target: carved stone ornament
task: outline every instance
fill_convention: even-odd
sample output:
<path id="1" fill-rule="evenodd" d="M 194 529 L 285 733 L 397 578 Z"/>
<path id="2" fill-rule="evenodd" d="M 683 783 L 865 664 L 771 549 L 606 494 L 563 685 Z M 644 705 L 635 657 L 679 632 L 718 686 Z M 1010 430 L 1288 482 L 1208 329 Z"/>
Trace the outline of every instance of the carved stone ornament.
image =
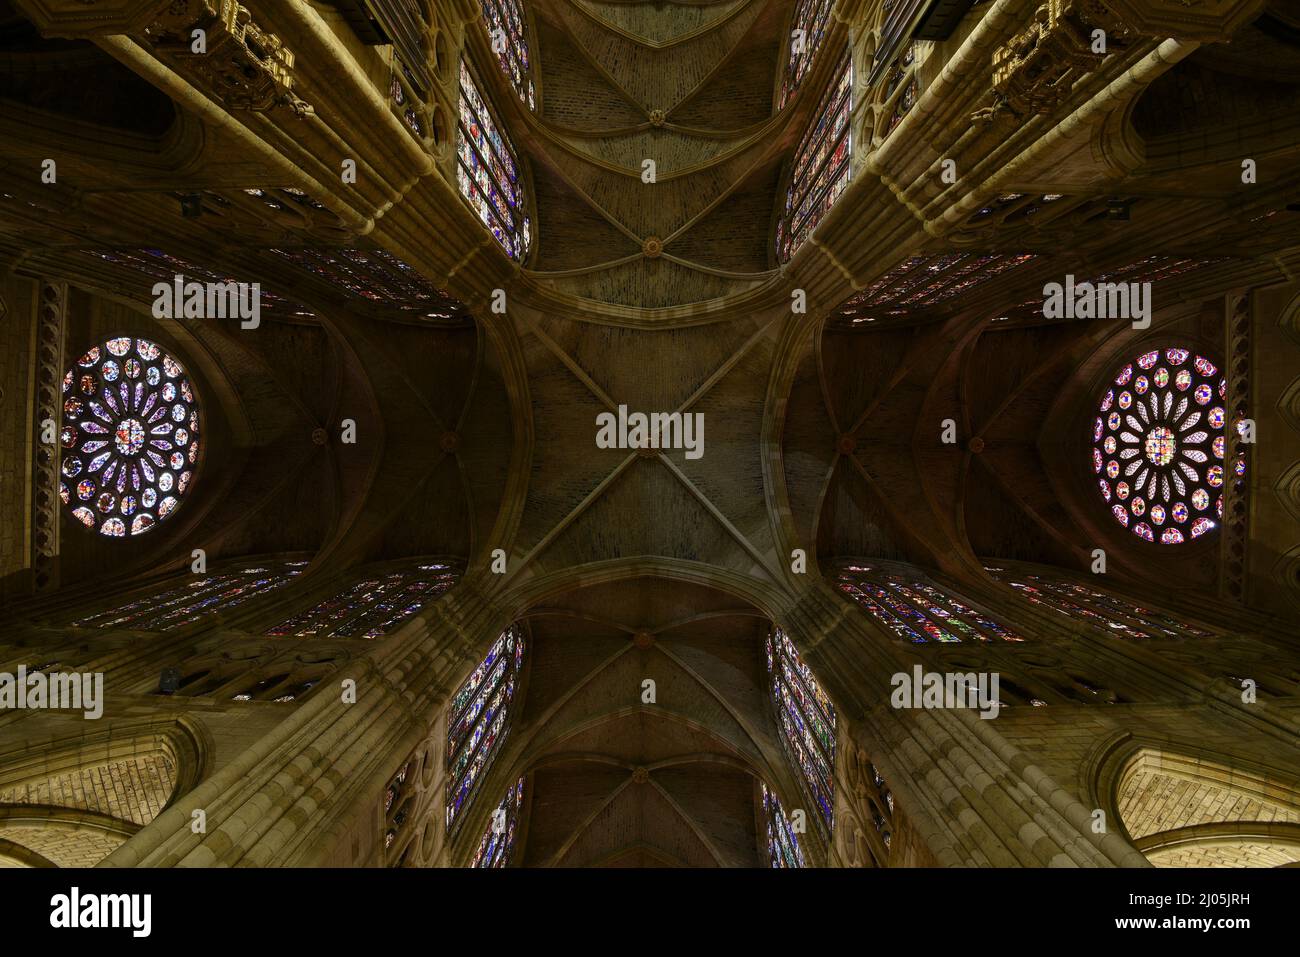
<path id="1" fill-rule="evenodd" d="M 247 8 L 234 0 L 172 0 L 143 31 L 155 52 L 228 108 L 265 112 L 285 106 L 300 118 L 312 114 L 314 109 L 292 91 L 294 55 L 275 35 L 258 26 Z M 195 52 L 196 33 L 199 29 L 205 32 L 206 52 Z"/>

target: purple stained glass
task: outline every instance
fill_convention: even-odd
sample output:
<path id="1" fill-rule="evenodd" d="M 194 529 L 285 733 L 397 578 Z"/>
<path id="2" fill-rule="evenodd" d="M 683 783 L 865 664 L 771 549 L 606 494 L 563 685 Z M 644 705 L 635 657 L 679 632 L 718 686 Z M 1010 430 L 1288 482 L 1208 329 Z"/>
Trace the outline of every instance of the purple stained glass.
<path id="1" fill-rule="evenodd" d="M 486 656 L 460 686 L 448 707 L 447 727 L 448 731 L 447 749 L 446 824 L 448 832 L 452 831 L 498 752 L 509 730 L 510 710 L 524 658 L 524 632 L 520 626 L 513 625 L 500 635 Z"/>
<path id="2" fill-rule="evenodd" d="M 125 538 L 143 534 L 177 511 L 182 493 L 166 498 L 167 509 L 136 514 L 141 501 L 156 501 L 158 491 L 166 491 L 183 463 L 161 461 L 157 470 L 150 463 L 154 449 L 171 450 L 181 421 L 186 420 L 190 428 L 178 430 L 190 444 L 192 462 L 197 460 L 201 445 L 195 434 L 200 430 L 200 406 L 182 365 L 150 340 L 117 335 L 88 350 L 65 375 L 63 382 L 64 401 L 60 443 L 65 451 L 61 468 L 64 477 L 78 479 L 78 497 L 83 502 L 95 496 L 98 515 L 67 500 L 75 520 L 109 538 Z M 154 409 L 167 389 L 171 395 L 159 409 Z M 78 382 L 81 395 L 72 395 L 74 382 Z M 182 395 L 174 394 L 179 383 Z"/>

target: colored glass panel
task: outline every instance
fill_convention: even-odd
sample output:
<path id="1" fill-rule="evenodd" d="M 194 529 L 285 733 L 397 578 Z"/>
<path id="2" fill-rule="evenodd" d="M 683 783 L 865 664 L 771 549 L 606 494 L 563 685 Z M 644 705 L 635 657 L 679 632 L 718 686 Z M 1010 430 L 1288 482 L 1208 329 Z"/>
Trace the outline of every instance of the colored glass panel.
<path id="1" fill-rule="evenodd" d="M 834 75 L 836 79 L 824 95 L 810 127 L 804 135 L 796 152 L 786 196 L 783 214 L 777 228 L 777 253 L 782 262 L 788 261 L 821 221 L 847 187 L 850 179 L 852 138 L 849 120 L 851 115 L 853 73 L 851 57 L 847 49 Z"/>
<path id="2" fill-rule="evenodd" d="M 460 66 L 460 83 L 457 164 L 459 190 L 480 220 L 513 259 L 523 261 L 531 243 L 531 228 L 522 173 L 515 148 L 506 135 L 497 116 L 481 93 L 467 61 L 462 59 Z"/>
<path id="3" fill-rule="evenodd" d="M 499 637 L 488 653 L 455 693 L 448 711 L 447 731 L 448 779 L 446 795 L 446 825 L 450 833 L 475 791 L 476 786 L 490 766 L 509 730 L 509 715 L 524 657 L 524 633 L 518 626 L 512 626 Z"/>
<path id="4" fill-rule="evenodd" d="M 527 19 L 518 0 L 481 0 L 484 21 L 502 70 L 521 100 L 532 110 L 536 109 L 535 91 L 529 54 Z"/>
<path id="5" fill-rule="evenodd" d="M 809 669 L 799 657 L 792 641 L 778 628 L 767 639 L 767 658 L 776 717 L 789 758 L 798 769 L 808 796 L 813 800 L 828 831 L 833 827 L 833 775 L 835 748 L 835 710 Z"/>
<path id="6" fill-rule="evenodd" d="M 59 496 L 76 521 L 110 539 L 144 534 L 175 514 L 193 482 L 200 451 L 200 410 L 195 391 L 182 365 L 151 340 L 119 335 L 102 342 L 83 354 L 64 375 Z"/>
<path id="7" fill-rule="evenodd" d="M 525 778 L 521 777 L 500 802 L 494 812 L 470 864 L 471 868 L 504 868 L 510 863 L 516 840 L 522 808 Z"/>

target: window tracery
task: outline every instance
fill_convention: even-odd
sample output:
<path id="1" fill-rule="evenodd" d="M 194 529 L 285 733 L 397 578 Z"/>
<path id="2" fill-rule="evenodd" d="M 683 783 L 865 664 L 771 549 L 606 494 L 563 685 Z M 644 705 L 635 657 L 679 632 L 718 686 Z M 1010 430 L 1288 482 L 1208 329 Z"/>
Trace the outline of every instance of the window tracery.
<path id="1" fill-rule="evenodd" d="M 482 93 L 468 61 L 463 57 L 460 64 L 457 168 L 460 191 L 480 220 L 513 259 L 522 262 L 531 248 L 531 226 L 523 173 L 516 151 L 498 117 Z"/>
<path id="2" fill-rule="evenodd" d="M 227 612 L 258 596 L 282 587 L 300 575 L 307 565 L 307 561 L 272 561 L 258 564 L 249 564 L 205 576 L 188 576 L 184 584 L 175 585 L 115 607 L 74 621 L 75 626 L 101 628 L 119 627 L 143 631 L 163 631 L 192 623 L 207 615 Z"/>
<path id="3" fill-rule="evenodd" d="M 876 280 L 864 290 L 846 301 L 835 320 L 837 325 L 850 328 L 866 323 L 914 315 L 932 307 L 939 307 L 959 296 L 969 294 L 1000 275 L 1021 268 L 1039 258 L 1033 254 L 991 254 L 953 253 L 939 256 L 910 258 Z"/>
<path id="4" fill-rule="evenodd" d="M 833 775 L 836 741 L 836 714 L 833 706 L 785 633 L 777 628 L 766 639 L 766 661 L 771 682 L 770 689 L 783 744 L 794 767 L 798 769 L 803 787 L 816 806 L 827 833 L 833 829 Z"/>
<path id="5" fill-rule="evenodd" d="M 412 312 L 424 312 L 431 317 L 447 319 L 454 315 L 464 315 L 464 307 L 407 263 L 384 250 L 342 247 L 328 248 L 305 247 L 301 248 L 272 248 L 271 252 L 305 270 L 350 298 Z"/>
<path id="6" fill-rule="evenodd" d="M 235 278 L 213 271 L 183 258 L 157 249 L 137 248 L 138 249 L 82 250 L 84 254 L 101 262 L 130 269 L 154 280 L 171 284 L 178 273 L 190 280 L 221 285 L 239 281 Z M 314 317 L 314 312 L 263 287 L 260 291 L 262 313 L 271 316 Z"/>
<path id="7" fill-rule="evenodd" d="M 828 27 L 834 0 L 798 0 L 790 25 L 790 45 L 778 101 L 778 109 L 783 109 L 802 82 L 815 59 Z"/>
<path id="8" fill-rule="evenodd" d="M 394 848 L 400 837 L 404 836 L 414 810 L 415 800 L 416 769 L 420 762 L 419 754 L 414 754 L 403 763 L 385 789 L 384 798 L 385 831 L 384 836 L 384 848 L 387 853 L 394 854 Z"/>
<path id="9" fill-rule="evenodd" d="M 1104 630 L 1109 634 L 1133 638 L 1201 638 L 1214 637 L 1212 632 L 1179 620 L 1158 610 L 1138 604 L 1125 598 L 1097 590 L 1062 577 L 995 566 L 985 566 L 991 575 L 1014 589 L 1030 603 Z"/>
<path id="10" fill-rule="evenodd" d="M 803 868 L 807 866 L 796 834 L 793 830 L 788 817 L 778 797 L 764 783 L 760 784 L 766 831 L 766 842 L 769 864 L 773 868 Z"/>
<path id="11" fill-rule="evenodd" d="M 1229 417 L 1225 408 L 1226 380 L 1215 363 L 1185 347 L 1172 347 L 1147 351 L 1123 366 L 1103 395 L 1092 428 L 1091 462 L 1099 492 L 1116 522 L 1144 540 L 1169 545 L 1182 544 L 1215 530 L 1223 516 L 1223 484 L 1243 478 L 1247 469 L 1244 454 L 1227 463 L 1225 426 Z"/>
<path id="12" fill-rule="evenodd" d="M 869 781 L 865 789 L 868 810 L 872 823 L 887 856 L 892 847 L 893 827 L 893 818 L 895 807 L 895 799 L 887 783 L 873 763 L 867 761 L 866 770 Z M 888 861 L 876 858 L 876 866 L 886 866 Z M 867 849 L 875 859 L 877 853 L 868 842 Z"/>
<path id="13" fill-rule="evenodd" d="M 446 795 L 446 824 L 448 832 L 452 832 L 463 810 L 497 754 L 509 730 L 510 710 L 518 684 L 525 653 L 524 629 L 513 624 L 496 641 L 486 656 L 457 690 L 448 709 L 447 742 L 448 781 Z"/>
<path id="14" fill-rule="evenodd" d="M 960 600 L 950 592 L 915 574 L 906 575 L 889 571 L 878 566 L 849 564 L 842 567 L 836 578 L 836 587 L 860 605 L 879 623 L 902 640 L 915 643 L 933 642 L 954 643 L 965 641 L 1024 641 L 1019 633 Z"/>
<path id="15" fill-rule="evenodd" d="M 850 52 L 846 49 L 834 74 L 835 79 L 822 97 L 812 123 L 804 135 L 795 154 L 786 193 L 783 213 L 777 225 L 776 248 L 779 261 L 787 262 L 818 225 L 847 187 L 851 176 L 852 133 L 850 123 L 852 107 L 853 67 Z"/>
<path id="16" fill-rule="evenodd" d="M 193 481 L 200 452 L 200 403 L 183 366 L 155 343 L 143 338 L 116 336 L 101 342 L 82 355 L 63 377 L 62 449 L 60 497 L 78 523 L 112 539 L 144 534 L 176 513 Z"/>
<path id="17" fill-rule="evenodd" d="M 518 0 L 480 0 L 486 27 L 503 72 L 507 77 L 519 98 L 532 110 L 536 109 L 535 87 L 532 77 L 528 38 L 528 25 L 525 13 Z"/>
<path id="18" fill-rule="evenodd" d="M 510 788 L 493 813 L 469 866 L 473 868 L 503 868 L 509 865 L 514 850 L 522 809 L 525 779 L 521 776 L 514 786 Z"/>
<path id="19" fill-rule="evenodd" d="M 333 596 L 267 630 L 266 635 L 276 637 L 361 638 L 372 639 L 380 637 L 420 611 L 425 605 L 437 600 L 456 583 L 460 575 L 460 564 L 448 561 L 435 561 L 385 573 L 369 575 Z"/>

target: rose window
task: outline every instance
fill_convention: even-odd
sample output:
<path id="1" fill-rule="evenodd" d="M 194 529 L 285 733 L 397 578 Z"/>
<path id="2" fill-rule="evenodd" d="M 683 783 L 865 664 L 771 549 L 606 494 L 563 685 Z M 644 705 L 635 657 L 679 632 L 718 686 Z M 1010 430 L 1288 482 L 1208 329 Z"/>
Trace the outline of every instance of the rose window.
<path id="1" fill-rule="evenodd" d="M 191 484 L 199 452 L 199 410 L 193 388 L 181 365 L 152 341 L 126 336 L 109 339 L 85 353 L 64 376 L 60 497 L 76 520 L 110 538 L 140 535 L 174 514 Z"/>
<path id="2" fill-rule="evenodd" d="M 1093 428 L 1092 462 L 1100 493 L 1117 522 L 1147 541 L 1176 544 L 1197 538 L 1216 528 L 1223 513 L 1222 489 L 1225 481 L 1225 406 L 1226 382 L 1213 362 L 1184 348 L 1149 351 L 1122 368 L 1102 398 Z M 1245 472 L 1245 458 L 1237 457 L 1230 472 L 1239 478 Z"/>

